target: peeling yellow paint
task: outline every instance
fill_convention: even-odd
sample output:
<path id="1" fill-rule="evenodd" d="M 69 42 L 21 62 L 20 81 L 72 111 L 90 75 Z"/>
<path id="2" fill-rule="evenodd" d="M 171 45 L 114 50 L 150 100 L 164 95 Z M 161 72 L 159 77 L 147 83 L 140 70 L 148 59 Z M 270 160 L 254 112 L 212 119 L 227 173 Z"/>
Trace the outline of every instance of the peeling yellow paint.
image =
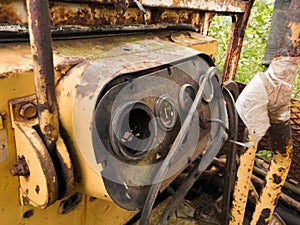
<path id="1" fill-rule="evenodd" d="M 262 224 L 267 224 L 270 220 L 273 213 L 278 199 L 281 192 L 281 189 L 287 177 L 291 162 L 291 156 L 293 147 L 290 141 L 289 141 L 286 147 L 286 154 L 281 154 L 278 152 L 275 153 L 273 157 L 267 174 L 265 179 L 266 183 L 262 190 L 261 194 L 255 209 L 252 220 L 251 225 L 261 224 L 262 221 L 266 221 Z M 268 214 L 264 214 L 264 211 L 268 210 Z"/>
<path id="2" fill-rule="evenodd" d="M 235 184 L 234 192 L 233 197 L 232 207 L 229 225 L 242 225 L 243 223 L 246 206 L 248 194 L 250 188 L 250 184 L 254 163 L 255 155 L 257 148 L 257 142 L 256 144 L 248 148 L 245 152 L 245 153 L 240 156 L 240 164 L 237 173 L 237 180 Z M 248 138 L 251 143 L 253 140 L 251 136 L 249 134 Z"/>

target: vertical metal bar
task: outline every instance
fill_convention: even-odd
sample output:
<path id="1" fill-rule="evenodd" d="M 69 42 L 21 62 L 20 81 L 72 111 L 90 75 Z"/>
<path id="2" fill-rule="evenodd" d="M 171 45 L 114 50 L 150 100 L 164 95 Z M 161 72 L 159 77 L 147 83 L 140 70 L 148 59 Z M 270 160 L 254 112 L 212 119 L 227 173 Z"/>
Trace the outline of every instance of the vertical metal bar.
<path id="1" fill-rule="evenodd" d="M 254 163 L 255 154 L 257 149 L 257 142 L 256 144 L 248 148 L 240 157 L 240 164 L 238 168 L 236 181 L 233 195 L 233 199 L 230 219 L 229 224 L 232 225 L 243 225 L 244 216 L 245 212 L 248 195 Z M 251 142 L 253 141 L 251 136 L 249 134 L 248 139 L 248 141 Z"/>
<path id="2" fill-rule="evenodd" d="M 231 198 L 235 183 L 236 170 L 237 158 L 237 145 L 231 142 L 228 142 L 228 149 L 226 153 L 225 175 L 224 176 L 224 187 L 222 203 L 222 212 L 219 220 L 225 225 L 229 224 L 230 217 L 231 203 Z M 234 98 L 231 93 L 231 90 L 237 88 L 236 84 L 230 82 L 226 84 L 224 90 L 223 88 L 223 93 L 226 103 L 227 112 L 229 120 L 229 128 L 231 132 L 229 138 L 231 140 L 237 141 L 238 137 L 238 116 L 234 106 L 235 102 Z M 229 88 L 233 86 L 233 88 Z"/>
<path id="3" fill-rule="evenodd" d="M 291 162 L 292 154 L 291 131 L 291 127 L 289 122 L 285 123 L 287 124 L 272 125 L 270 129 L 270 136 L 272 147 L 274 153 L 267 175 L 265 179 L 265 183 L 261 193 L 253 215 L 251 225 L 255 225 L 257 224 L 261 225 L 268 224 L 275 210 L 276 204 L 281 192 L 281 189 L 285 181 L 288 174 L 289 169 Z"/>
<path id="4" fill-rule="evenodd" d="M 59 128 L 58 121 L 58 112 L 56 98 L 55 94 L 54 79 L 53 57 L 52 53 L 49 9 L 47 0 L 26 0 L 28 13 L 28 22 L 30 38 L 31 49 L 33 57 L 34 73 L 37 101 L 37 106 L 40 129 L 45 138 L 46 143 L 47 143 L 49 150 L 52 150 L 58 137 Z"/>
<path id="5" fill-rule="evenodd" d="M 228 43 L 226 57 L 223 70 L 223 81 L 234 80 L 241 52 L 244 36 L 246 28 L 250 14 L 252 6 L 253 6 L 254 0 L 249 0 L 246 7 L 245 12 L 242 14 L 238 14 L 235 16 L 231 18 L 233 18 L 232 31 L 231 29 L 230 39 Z"/>
<path id="6" fill-rule="evenodd" d="M 300 5 L 300 0 L 292 0 L 288 12 L 288 18 L 284 35 L 280 43 L 279 49 L 277 51 L 275 57 L 270 66 L 274 71 L 277 81 L 281 81 L 276 86 L 270 88 L 266 86 L 269 97 L 269 104 L 268 108 L 270 120 L 271 121 L 270 134 L 271 148 L 273 152 L 273 156 L 265 180 L 265 184 L 263 188 L 257 205 L 254 212 L 251 225 L 262 224 L 268 224 L 273 214 L 283 185 L 288 174 L 292 158 L 292 149 L 293 151 L 291 128 L 288 115 L 287 121 L 283 121 L 284 116 L 289 110 L 290 95 L 296 74 L 296 69 L 300 61 L 300 15 L 299 11 Z M 275 94 L 273 93 L 280 90 L 280 95 Z"/>
<path id="7" fill-rule="evenodd" d="M 276 53 L 275 57 L 300 57 L 300 15 L 299 11 L 300 7 L 300 1 L 298 0 L 292 0 L 288 11 L 288 18 L 285 32 L 283 38 L 282 38 L 280 43 L 279 48 Z"/>

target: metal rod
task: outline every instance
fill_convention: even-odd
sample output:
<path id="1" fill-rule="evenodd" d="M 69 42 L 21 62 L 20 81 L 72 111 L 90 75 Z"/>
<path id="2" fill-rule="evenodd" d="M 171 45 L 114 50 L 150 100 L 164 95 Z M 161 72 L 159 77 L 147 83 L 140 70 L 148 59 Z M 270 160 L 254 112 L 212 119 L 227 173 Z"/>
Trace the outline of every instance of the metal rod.
<path id="1" fill-rule="evenodd" d="M 282 124 L 272 125 L 270 129 L 271 148 L 275 153 L 272 158 L 269 169 L 266 176 L 265 180 L 266 182 L 262 190 L 257 204 L 255 210 L 253 214 L 253 218 L 250 225 L 263 224 L 267 224 L 270 220 L 275 210 L 276 204 L 281 192 L 281 189 L 285 181 L 288 174 L 289 169 L 291 162 L 292 151 L 291 134 L 291 129 L 290 124 L 288 121 L 286 124 Z"/>
<path id="2" fill-rule="evenodd" d="M 257 205 L 253 214 L 251 225 L 262 224 L 267 224 L 274 213 L 275 208 L 283 186 L 288 174 L 292 159 L 292 152 L 293 148 L 292 141 L 291 126 L 289 121 L 290 115 L 290 111 L 289 107 L 290 97 L 296 74 L 296 71 L 300 61 L 300 15 L 299 11 L 300 5 L 300 0 L 292 0 L 288 12 L 288 17 L 285 32 L 275 56 L 270 66 L 272 73 L 272 82 L 276 85 L 272 87 L 267 81 L 265 86 L 268 94 L 269 100 L 268 110 L 271 123 L 270 132 L 271 149 L 274 153 L 265 179 L 265 184 L 263 188 Z M 280 91 L 280 95 L 273 94 Z"/>
<path id="3" fill-rule="evenodd" d="M 238 15 L 231 17 L 233 18 L 233 22 L 230 37 L 230 39 L 227 46 L 227 50 L 226 57 L 223 69 L 223 82 L 230 80 L 234 80 L 242 48 L 243 41 L 246 28 L 250 14 L 254 1 L 255 0 L 249 0 L 246 5 L 245 12 L 242 14 L 236 14 Z"/>
<path id="4" fill-rule="evenodd" d="M 240 159 L 240 164 L 237 171 L 237 176 L 233 195 L 233 199 L 230 219 L 229 224 L 232 225 L 242 225 L 243 223 L 247 200 L 250 187 L 251 177 L 254 164 L 255 152 L 256 154 L 257 146 L 257 142 L 256 144 L 252 146 L 245 150 L 245 152 L 241 154 Z M 249 142 L 253 141 L 251 136 L 250 135 L 248 136 Z"/>
<path id="5" fill-rule="evenodd" d="M 287 195 L 282 192 L 281 192 L 279 196 L 280 199 L 285 202 L 288 206 L 292 207 L 299 212 L 300 212 L 300 202 L 299 202 L 293 198 Z M 264 181 L 258 177 L 254 175 L 252 175 L 252 179 L 251 177 L 252 182 L 256 184 L 263 185 L 263 183 Z"/>
<path id="6" fill-rule="evenodd" d="M 287 189 L 293 192 L 298 195 L 300 195 L 300 189 L 296 186 L 292 184 L 287 181 L 286 181 L 283 186 Z M 256 174 L 260 176 L 265 177 L 267 173 L 267 171 L 260 168 L 256 166 L 254 168 L 254 174 Z"/>
<path id="7" fill-rule="evenodd" d="M 55 93 L 54 78 L 53 58 L 51 42 L 50 23 L 48 1 L 46 0 L 26 0 L 28 13 L 28 21 L 31 49 L 33 57 L 34 76 L 37 99 L 37 106 L 40 129 L 45 138 L 45 141 L 50 151 L 54 148 L 59 132 L 58 115 L 58 111 Z"/>

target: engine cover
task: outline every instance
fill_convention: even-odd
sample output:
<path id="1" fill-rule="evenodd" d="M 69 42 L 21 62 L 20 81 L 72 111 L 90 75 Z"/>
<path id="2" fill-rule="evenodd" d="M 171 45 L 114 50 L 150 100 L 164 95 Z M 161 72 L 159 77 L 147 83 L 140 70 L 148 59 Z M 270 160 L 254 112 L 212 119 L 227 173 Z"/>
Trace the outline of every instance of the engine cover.
<path id="1" fill-rule="evenodd" d="M 193 102 L 205 74 L 214 63 L 209 56 L 191 49 L 167 42 L 155 40 L 146 40 L 122 45 L 107 52 L 99 59 L 93 62 L 86 62 L 71 70 L 68 75 L 61 80 L 58 87 L 60 93 L 58 97 L 60 113 L 60 119 L 68 137 L 71 148 L 77 157 L 73 160 L 80 165 L 78 171 L 78 181 L 91 195 L 112 200 L 121 207 L 130 210 L 134 210 L 142 208 L 155 175 L 166 157 L 179 132 Z M 213 123 L 208 122 L 210 118 L 217 118 L 227 123 L 224 100 L 220 86 L 220 80 L 219 76 L 214 76 L 205 87 L 202 98 L 192 119 L 192 124 L 177 155 L 172 160 L 166 177 L 161 181 L 165 187 L 192 162 L 201 155 L 217 133 L 218 127 Z M 64 108 L 70 101 L 72 107 Z M 90 182 L 94 183 L 91 188 Z"/>

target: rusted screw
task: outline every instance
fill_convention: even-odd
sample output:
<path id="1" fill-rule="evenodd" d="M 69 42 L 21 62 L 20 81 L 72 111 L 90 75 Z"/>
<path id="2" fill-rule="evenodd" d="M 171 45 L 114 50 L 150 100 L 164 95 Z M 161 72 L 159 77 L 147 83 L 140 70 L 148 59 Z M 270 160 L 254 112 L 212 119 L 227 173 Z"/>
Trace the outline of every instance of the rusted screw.
<path id="1" fill-rule="evenodd" d="M 29 175 L 29 171 L 28 166 L 26 162 L 25 158 L 20 158 L 22 159 L 19 159 L 17 163 L 12 166 L 9 170 L 10 170 L 12 176 L 27 176 Z"/>
<path id="2" fill-rule="evenodd" d="M 202 110 L 199 114 L 199 124 L 201 128 L 206 129 L 208 125 L 207 116 L 208 115 L 204 112 Z"/>
<path id="3" fill-rule="evenodd" d="M 20 107 L 20 113 L 19 111 L 20 116 L 24 117 L 22 118 L 30 119 L 36 116 L 37 112 L 37 109 L 35 104 L 31 102 L 27 102 L 29 103 L 26 103 Z"/>

